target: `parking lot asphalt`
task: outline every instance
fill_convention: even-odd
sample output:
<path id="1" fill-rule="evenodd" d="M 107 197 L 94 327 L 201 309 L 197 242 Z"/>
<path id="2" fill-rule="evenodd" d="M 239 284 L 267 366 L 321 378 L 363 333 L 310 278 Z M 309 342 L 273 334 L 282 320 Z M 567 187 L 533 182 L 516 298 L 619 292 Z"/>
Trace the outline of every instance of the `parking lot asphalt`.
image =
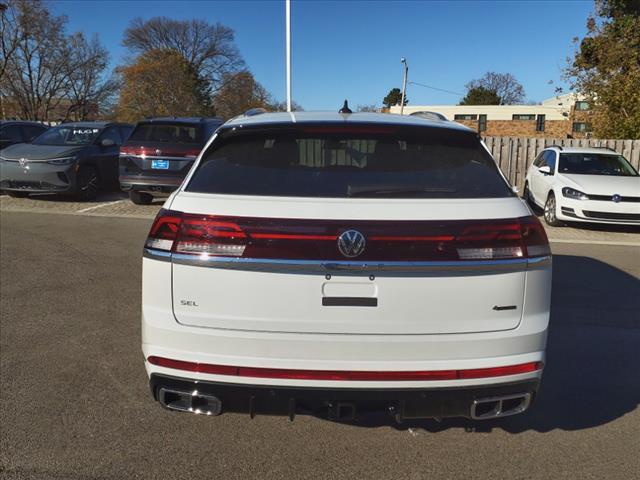
<path id="1" fill-rule="evenodd" d="M 377 478 L 403 479 L 474 478 L 635 478 L 640 470 L 640 354 L 640 244 L 638 234 L 626 231 L 587 230 L 586 238 L 565 237 L 552 244 L 554 256 L 553 300 L 547 362 L 540 397 L 530 413 L 482 423 L 463 420 L 409 422 L 398 425 L 384 416 L 353 425 L 300 416 L 293 423 L 282 417 L 256 417 L 234 414 L 211 418 L 165 411 L 150 398 L 140 345 L 140 295 L 141 249 L 156 206 L 142 207 L 133 214 L 102 216 L 97 213 L 112 206 L 67 215 L 27 212 L 15 206 L 14 199 L 0 198 L 0 478 L 45 479 L 170 478 Z"/>

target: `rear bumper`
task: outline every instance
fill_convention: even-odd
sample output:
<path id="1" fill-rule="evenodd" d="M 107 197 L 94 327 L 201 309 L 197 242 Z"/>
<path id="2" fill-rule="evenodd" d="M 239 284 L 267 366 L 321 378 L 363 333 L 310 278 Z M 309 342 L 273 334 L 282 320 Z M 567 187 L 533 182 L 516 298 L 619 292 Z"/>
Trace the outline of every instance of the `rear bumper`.
<path id="1" fill-rule="evenodd" d="M 184 392 L 188 398 L 195 393 L 194 398 L 211 398 L 218 401 L 219 408 L 213 414 L 235 412 L 256 415 L 282 415 L 293 419 L 298 413 L 337 420 L 353 420 L 366 415 L 384 413 L 390 414 L 398 421 L 415 418 L 436 418 L 461 417 L 481 419 L 498 417 L 521 413 L 529 408 L 537 393 L 539 385 L 539 378 L 520 381 L 513 381 L 496 385 L 429 389 L 413 388 L 308 388 L 258 385 L 243 385 L 218 382 L 196 381 L 172 376 L 153 374 L 150 378 L 150 386 L 153 397 L 166 407 L 172 409 L 212 414 L 205 406 L 199 411 L 197 404 L 190 405 L 189 400 L 181 405 L 177 401 L 179 392 Z M 501 408 L 492 411 L 494 403 L 505 398 Z"/>
<path id="2" fill-rule="evenodd" d="M 125 155 L 121 154 L 119 158 L 119 180 L 122 190 L 128 191 L 132 190 L 141 191 L 153 191 L 172 192 L 178 188 L 188 173 L 195 159 L 192 157 L 180 157 L 176 158 L 170 157 L 137 156 Z M 166 160 L 169 164 L 167 169 L 153 169 L 153 160 Z"/>
<path id="3" fill-rule="evenodd" d="M 133 190 L 156 190 L 160 188 L 164 191 L 173 191 L 180 186 L 184 178 L 183 176 L 157 176 L 141 174 L 142 175 L 120 175 L 119 178 L 121 189 L 126 191 Z"/>

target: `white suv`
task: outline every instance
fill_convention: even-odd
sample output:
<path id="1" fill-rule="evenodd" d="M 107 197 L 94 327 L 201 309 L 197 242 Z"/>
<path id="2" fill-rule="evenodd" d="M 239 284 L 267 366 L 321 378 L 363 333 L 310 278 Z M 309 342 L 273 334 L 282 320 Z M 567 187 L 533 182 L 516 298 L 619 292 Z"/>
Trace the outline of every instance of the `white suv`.
<path id="1" fill-rule="evenodd" d="M 550 226 L 561 226 L 564 221 L 640 225 L 640 177 L 633 167 L 623 156 L 612 150 L 605 148 L 585 148 L 553 146 L 543 150 L 536 158 L 527 172 L 523 197 L 532 204 L 544 209 L 544 219 Z"/>
<path id="2" fill-rule="evenodd" d="M 406 116 L 301 112 L 241 116 L 223 125 L 206 146 L 182 186 L 168 200 L 154 222 L 143 251 L 142 346 L 153 395 L 166 408 L 214 415 L 226 411 L 295 416 L 298 412 L 347 421 L 367 412 L 388 411 L 397 419 L 459 416 L 482 419 L 516 414 L 528 409 L 537 391 L 543 368 L 550 302 L 551 256 L 544 229 L 523 201 L 516 197 L 476 133 L 458 124 Z"/>

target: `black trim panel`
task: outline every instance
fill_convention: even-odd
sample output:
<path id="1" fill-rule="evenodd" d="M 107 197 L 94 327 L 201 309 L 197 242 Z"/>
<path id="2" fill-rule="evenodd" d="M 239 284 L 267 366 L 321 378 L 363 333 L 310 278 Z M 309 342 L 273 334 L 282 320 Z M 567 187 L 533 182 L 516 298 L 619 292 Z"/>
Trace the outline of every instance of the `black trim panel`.
<path id="1" fill-rule="evenodd" d="M 373 297 L 322 297 L 322 306 L 346 306 L 369 307 L 377 307 L 378 303 L 378 299 Z"/>
<path id="2" fill-rule="evenodd" d="M 380 413 L 391 413 L 397 421 L 416 418 L 470 417 L 471 405 L 475 399 L 529 392 L 534 400 L 540 383 L 538 379 L 482 386 L 439 388 L 344 388 L 284 387 L 196 381 L 164 375 L 152 374 L 149 383 L 152 395 L 157 401 L 159 388 L 190 392 L 196 390 L 201 394 L 214 396 L 221 401 L 222 413 L 236 412 L 247 413 L 252 417 L 258 414 L 288 416 L 292 419 L 297 413 L 331 419 L 336 407 L 345 406 L 352 410 L 356 419 L 364 415 Z"/>

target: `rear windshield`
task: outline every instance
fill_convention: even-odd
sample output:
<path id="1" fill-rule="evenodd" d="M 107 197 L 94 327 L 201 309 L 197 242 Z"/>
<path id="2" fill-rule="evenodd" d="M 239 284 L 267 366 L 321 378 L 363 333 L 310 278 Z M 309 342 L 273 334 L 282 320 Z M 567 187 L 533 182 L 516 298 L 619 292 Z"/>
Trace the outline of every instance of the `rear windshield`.
<path id="1" fill-rule="evenodd" d="M 138 124 L 129 138 L 129 141 L 161 143 L 186 144 L 202 143 L 201 125 L 194 125 L 175 123 L 160 123 L 144 124 Z"/>
<path id="2" fill-rule="evenodd" d="M 204 155 L 186 189 L 191 192 L 263 196 L 397 198 L 488 198 L 512 196 L 513 192 L 501 176 L 495 163 L 474 133 L 427 127 L 407 128 L 371 126 L 351 127 L 324 125 L 292 128 L 288 126 L 238 132 L 223 131 Z"/>
<path id="3" fill-rule="evenodd" d="M 623 156 L 612 154 L 586 153 L 561 153 L 558 172 L 562 173 L 573 174 L 596 175 L 627 176 L 637 176 L 638 174 L 635 170 Z"/>

